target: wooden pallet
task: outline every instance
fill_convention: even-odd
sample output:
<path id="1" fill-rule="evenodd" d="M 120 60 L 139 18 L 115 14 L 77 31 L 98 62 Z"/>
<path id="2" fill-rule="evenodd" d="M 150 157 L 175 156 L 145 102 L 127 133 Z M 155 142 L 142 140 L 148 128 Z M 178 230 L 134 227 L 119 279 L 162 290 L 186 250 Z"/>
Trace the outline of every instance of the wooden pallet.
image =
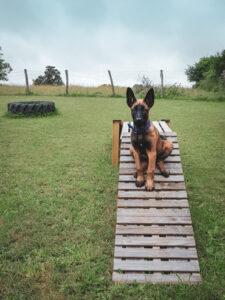
<path id="1" fill-rule="evenodd" d="M 134 161 L 129 152 L 130 142 L 130 133 L 128 130 L 127 122 L 124 122 L 121 134 L 120 161 L 119 172 L 116 231 L 113 274 L 113 281 L 128 283 L 132 282 L 147 283 L 186 283 L 191 284 L 201 282 L 199 265 L 187 196 L 181 162 L 177 137 L 176 133 L 169 128 L 166 122 L 161 121 L 153 123 L 160 133 L 164 135 L 173 142 L 174 148 L 171 154 L 165 161 L 166 166 L 171 175 L 167 178 L 160 175 L 158 170 L 155 171 L 155 190 L 151 192 L 145 191 L 144 187 L 137 188 L 135 184 L 135 179 L 133 176 L 135 169 Z"/>

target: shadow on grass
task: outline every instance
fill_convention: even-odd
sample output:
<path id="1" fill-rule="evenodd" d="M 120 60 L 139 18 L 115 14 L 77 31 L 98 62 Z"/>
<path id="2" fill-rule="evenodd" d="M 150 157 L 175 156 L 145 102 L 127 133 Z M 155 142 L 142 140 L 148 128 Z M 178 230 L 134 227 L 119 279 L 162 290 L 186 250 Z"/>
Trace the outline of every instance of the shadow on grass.
<path id="1" fill-rule="evenodd" d="M 11 119 L 18 119 L 22 118 L 20 119 L 27 118 L 36 118 L 49 117 L 53 117 L 61 115 L 61 113 L 57 110 L 59 109 L 55 109 L 55 111 L 48 113 L 37 113 L 25 114 L 21 113 L 15 114 L 10 112 L 6 112 L 3 116 L 3 117 Z"/>

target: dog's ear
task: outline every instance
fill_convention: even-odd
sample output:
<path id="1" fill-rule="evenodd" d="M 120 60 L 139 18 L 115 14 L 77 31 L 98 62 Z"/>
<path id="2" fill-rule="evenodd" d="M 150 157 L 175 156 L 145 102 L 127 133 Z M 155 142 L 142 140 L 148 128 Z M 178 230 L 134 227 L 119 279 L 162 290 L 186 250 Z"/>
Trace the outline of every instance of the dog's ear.
<path id="1" fill-rule="evenodd" d="M 134 94 L 131 88 L 129 86 L 127 89 L 126 95 L 127 101 L 127 105 L 131 108 L 134 103 L 135 101 L 136 103 L 136 99 Z"/>
<path id="2" fill-rule="evenodd" d="M 147 93 L 144 99 L 144 101 L 147 105 L 149 108 L 149 109 L 153 106 L 154 102 L 154 97 L 155 99 L 154 92 L 153 88 L 150 88 L 150 89 Z"/>

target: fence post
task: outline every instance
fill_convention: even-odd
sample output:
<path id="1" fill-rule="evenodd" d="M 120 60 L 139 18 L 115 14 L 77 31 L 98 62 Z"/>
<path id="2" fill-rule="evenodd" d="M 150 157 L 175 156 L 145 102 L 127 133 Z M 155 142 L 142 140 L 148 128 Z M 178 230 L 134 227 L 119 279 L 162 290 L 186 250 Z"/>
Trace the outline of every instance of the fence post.
<path id="1" fill-rule="evenodd" d="M 68 88 L 69 90 L 69 81 L 68 70 L 65 70 L 66 84 L 66 95 L 70 94 L 69 93 Z"/>
<path id="2" fill-rule="evenodd" d="M 27 69 L 24 69 L 25 78 L 26 88 L 26 95 L 29 95 L 30 93 L 29 85 L 28 76 Z"/>
<path id="3" fill-rule="evenodd" d="M 111 84 L 112 88 L 112 95 L 115 96 L 115 92 L 113 80 L 111 73 L 111 72 L 109 69 L 108 72 Z"/>
<path id="4" fill-rule="evenodd" d="M 122 121 L 120 120 L 113 120 L 112 131 L 112 165 L 117 166 L 119 162 L 119 158 L 120 142 L 120 134 L 122 126 Z"/>
<path id="5" fill-rule="evenodd" d="M 164 88 L 163 83 L 164 85 L 163 81 L 164 77 L 163 79 L 163 70 L 160 70 L 160 74 L 161 84 L 161 98 L 163 98 L 164 94 Z"/>

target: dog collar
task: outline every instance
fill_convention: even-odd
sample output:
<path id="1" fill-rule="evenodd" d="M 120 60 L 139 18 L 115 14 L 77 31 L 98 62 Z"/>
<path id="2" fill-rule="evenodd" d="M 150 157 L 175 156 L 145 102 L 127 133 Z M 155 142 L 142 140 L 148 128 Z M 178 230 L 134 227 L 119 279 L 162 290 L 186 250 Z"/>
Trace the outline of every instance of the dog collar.
<path id="1" fill-rule="evenodd" d="M 129 122 L 128 124 L 128 128 L 133 130 L 131 131 L 136 134 L 142 134 L 146 133 L 151 126 L 151 122 L 152 121 L 148 120 L 145 127 L 141 128 L 138 128 L 136 125 L 132 126 Z"/>

